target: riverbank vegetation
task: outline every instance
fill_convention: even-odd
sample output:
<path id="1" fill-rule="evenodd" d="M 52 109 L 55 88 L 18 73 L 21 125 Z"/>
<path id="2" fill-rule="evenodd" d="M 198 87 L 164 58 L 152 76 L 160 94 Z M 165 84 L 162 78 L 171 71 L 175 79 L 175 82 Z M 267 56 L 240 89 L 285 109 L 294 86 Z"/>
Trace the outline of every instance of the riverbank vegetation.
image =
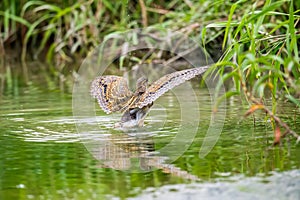
<path id="1" fill-rule="evenodd" d="M 136 28 L 151 27 L 151 26 L 180 32 L 194 38 L 209 52 L 216 63 L 210 71 L 215 70 L 222 77 L 217 88 L 221 87 L 221 83 L 230 81 L 232 85 L 220 99 L 221 101 L 234 95 L 245 96 L 249 103 L 249 110 L 244 116 L 252 115 L 256 110 L 263 110 L 273 123 L 274 135 L 274 144 L 280 144 L 280 138 L 291 135 L 300 140 L 298 135 L 276 115 L 276 107 L 278 100 L 293 102 L 296 111 L 299 115 L 300 79 L 299 49 L 300 45 L 300 2 L 284 0 L 279 1 L 263 0 L 218 1 L 201 0 L 197 1 L 185 0 L 160 1 L 156 0 L 115 1 L 99 0 L 79 1 L 71 0 L 55 1 L 57 0 L 43 1 L 3 0 L 0 4 L 0 54 L 1 94 L 20 86 L 28 84 L 33 76 L 40 76 L 47 81 L 48 89 L 59 85 L 61 90 L 72 87 L 72 79 L 81 62 L 89 52 L 103 41 L 106 35 Z M 265 98 L 271 98 L 272 106 L 265 104 Z M 40 61 L 44 64 L 39 66 Z M 211 75 L 207 72 L 206 77 Z"/>

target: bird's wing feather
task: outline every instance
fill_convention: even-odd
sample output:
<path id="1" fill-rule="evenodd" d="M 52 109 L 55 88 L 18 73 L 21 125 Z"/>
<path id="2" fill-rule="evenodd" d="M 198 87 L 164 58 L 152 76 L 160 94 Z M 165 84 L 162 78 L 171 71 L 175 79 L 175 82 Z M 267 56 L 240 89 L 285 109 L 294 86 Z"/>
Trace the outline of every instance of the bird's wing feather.
<path id="1" fill-rule="evenodd" d="M 205 67 L 190 68 L 192 69 L 183 70 L 174 72 L 170 74 L 168 74 L 162 77 L 153 83 L 151 85 L 147 90 L 140 98 L 136 105 L 136 107 L 137 107 L 141 108 L 150 104 L 153 102 L 165 93 L 175 87 L 185 82 L 186 81 L 191 79 L 198 75 L 199 75 L 205 72 L 209 67 L 210 66 L 203 66 Z"/>
<path id="2" fill-rule="evenodd" d="M 112 112 L 122 111 L 126 110 L 129 105 L 131 101 L 130 101 L 133 96 L 133 94 L 129 89 L 126 81 L 124 78 L 117 76 L 99 76 L 92 82 L 90 91 L 92 96 L 97 99 L 98 103 L 103 110 L 104 111 L 108 114 Z"/>

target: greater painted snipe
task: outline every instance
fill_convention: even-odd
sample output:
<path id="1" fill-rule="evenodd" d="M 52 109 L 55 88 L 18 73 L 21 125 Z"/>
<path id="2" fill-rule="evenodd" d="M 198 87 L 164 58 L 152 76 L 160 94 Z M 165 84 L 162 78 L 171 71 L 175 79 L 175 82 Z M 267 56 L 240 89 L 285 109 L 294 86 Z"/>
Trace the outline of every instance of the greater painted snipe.
<path id="1" fill-rule="evenodd" d="M 128 87 L 126 79 L 122 77 L 110 75 L 106 76 L 99 76 L 92 82 L 91 87 L 91 95 L 97 99 L 98 103 L 103 110 L 108 114 L 114 112 L 122 112 L 123 114 L 120 123 L 115 124 L 118 127 L 126 127 L 124 128 L 139 126 L 143 126 L 145 118 L 154 101 L 168 91 L 177 86 L 205 72 L 210 66 L 203 66 L 205 67 L 200 67 L 183 70 L 174 72 L 166 75 L 162 77 L 153 83 L 148 87 L 148 80 L 144 77 L 138 78 L 136 85 L 136 91 L 134 92 L 130 91 Z"/>

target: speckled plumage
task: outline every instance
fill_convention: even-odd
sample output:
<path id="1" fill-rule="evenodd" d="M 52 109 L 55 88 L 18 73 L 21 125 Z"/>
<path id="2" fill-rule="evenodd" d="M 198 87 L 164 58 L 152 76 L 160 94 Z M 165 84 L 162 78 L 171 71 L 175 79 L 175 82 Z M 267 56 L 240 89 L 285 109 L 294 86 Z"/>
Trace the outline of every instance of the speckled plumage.
<path id="1" fill-rule="evenodd" d="M 116 76 L 99 76 L 92 82 L 91 87 L 91 95 L 97 99 L 98 103 L 103 110 L 108 114 L 114 112 L 124 112 L 123 117 L 122 115 L 121 123 L 126 123 L 130 121 L 135 120 L 132 126 L 139 126 L 143 125 L 143 120 L 148 112 L 154 101 L 168 91 L 177 86 L 205 72 L 210 66 L 206 66 L 202 67 L 188 69 L 174 72 L 166 75 L 162 77 L 153 83 L 148 87 L 147 80 L 143 79 L 139 79 L 136 86 L 137 90 L 133 92 L 129 90 L 126 80 L 122 77 Z"/>

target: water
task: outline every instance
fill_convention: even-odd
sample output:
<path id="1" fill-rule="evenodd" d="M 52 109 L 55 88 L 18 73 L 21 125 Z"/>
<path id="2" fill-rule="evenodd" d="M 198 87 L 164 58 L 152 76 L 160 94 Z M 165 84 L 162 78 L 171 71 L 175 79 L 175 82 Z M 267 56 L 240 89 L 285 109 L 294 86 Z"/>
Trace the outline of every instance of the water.
<path id="1" fill-rule="evenodd" d="M 227 102 L 225 120 L 221 135 L 213 149 L 203 158 L 199 158 L 199 152 L 209 126 L 211 110 L 208 102 L 209 96 L 207 90 L 195 88 L 200 106 L 198 110 L 200 114 L 199 126 L 194 135 L 194 123 L 188 123 L 191 119 L 185 120 L 181 115 L 183 106 L 179 108 L 180 98 L 168 93 L 156 103 L 146 120 L 146 129 L 131 131 L 117 130 L 113 129 L 114 123 L 118 121 L 120 115 L 107 115 L 96 108 L 97 116 L 78 120 L 73 118 L 72 109 L 72 95 L 53 91 L 44 91 L 34 87 L 21 89 L 17 94 L 6 94 L 0 98 L 0 116 L 1 120 L 0 131 L 0 199 L 138 199 L 165 199 L 169 198 L 180 199 L 216 199 L 220 197 L 226 199 L 238 197 L 252 199 L 264 199 L 268 198 L 295 199 L 300 198 L 299 190 L 300 146 L 295 145 L 294 138 L 289 141 L 283 140 L 282 146 L 270 148 L 273 141 L 273 134 L 271 124 L 265 120 L 263 113 L 257 113 L 255 119 L 255 127 L 253 118 L 241 119 L 248 106 L 237 99 L 232 99 Z M 280 115 L 296 132 L 300 132 L 300 126 L 299 109 L 288 103 L 281 103 L 278 109 Z M 85 124 L 88 128 L 97 125 L 98 129 L 78 133 L 75 123 Z M 181 130 L 180 140 L 170 145 L 165 153 L 161 153 L 164 147 L 172 141 Z M 184 99 L 189 103 L 189 98 L 181 91 Z M 192 139 L 191 145 L 185 140 Z"/>

